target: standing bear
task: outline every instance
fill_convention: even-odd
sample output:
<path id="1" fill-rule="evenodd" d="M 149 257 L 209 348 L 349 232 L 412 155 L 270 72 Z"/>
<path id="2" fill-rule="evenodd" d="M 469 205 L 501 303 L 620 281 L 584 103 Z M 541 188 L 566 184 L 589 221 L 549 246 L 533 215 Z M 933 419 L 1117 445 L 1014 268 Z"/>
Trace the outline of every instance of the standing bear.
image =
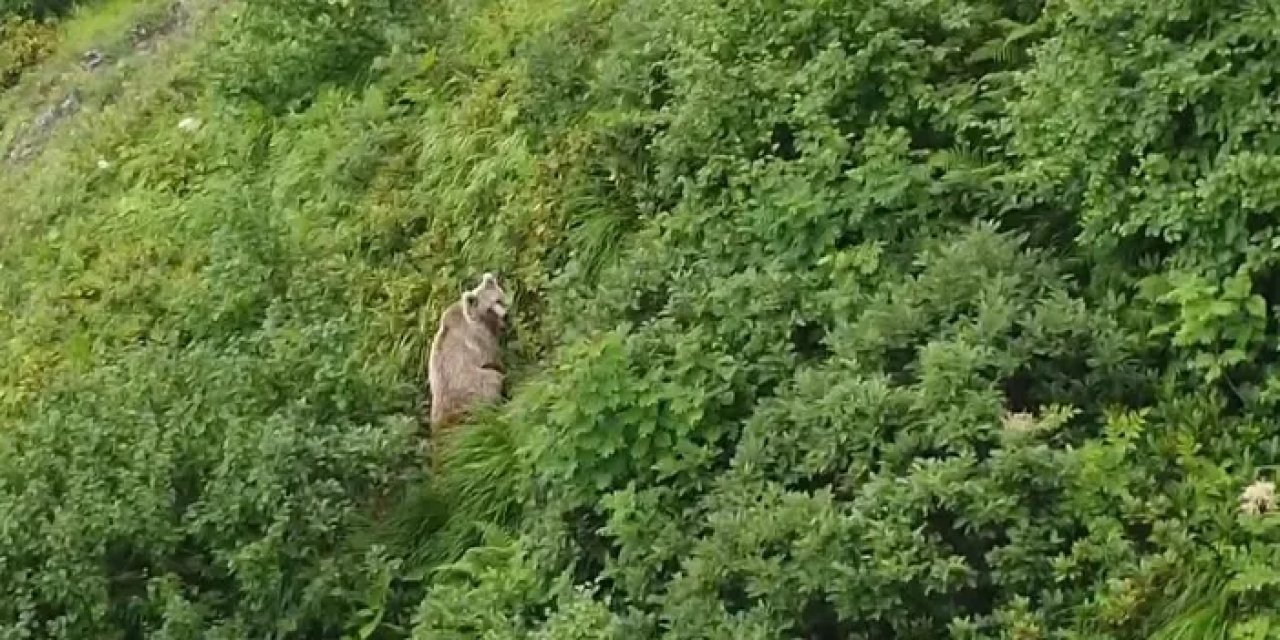
<path id="1" fill-rule="evenodd" d="M 500 340 L 507 328 L 507 294 L 492 273 L 485 273 L 478 287 L 467 291 L 444 311 L 431 347 L 428 376 L 431 395 L 430 422 L 433 435 L 459 420 L 475 405 L 498 402 L 502 396 L 505 373 L 501 360 Z"/>

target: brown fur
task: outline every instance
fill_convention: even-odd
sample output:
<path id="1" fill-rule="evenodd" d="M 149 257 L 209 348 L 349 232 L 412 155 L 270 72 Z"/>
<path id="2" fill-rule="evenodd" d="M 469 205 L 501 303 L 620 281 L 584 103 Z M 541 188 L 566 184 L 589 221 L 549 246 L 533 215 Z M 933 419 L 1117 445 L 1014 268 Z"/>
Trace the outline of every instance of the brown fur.
<path id="1" fill-rule="evenodd" d="M 506 293 L 491 274 L 486 273 L 477 287 L 466 292 L 443 312 L 432 346 L 428 368 L 431 397 L 430 420 L 433 436 L 463 418 L 471 408 L 479 404 L 496 402 L 501 399 L 505 375 L 501 360 L 500 340 L 506 331 Z"/>

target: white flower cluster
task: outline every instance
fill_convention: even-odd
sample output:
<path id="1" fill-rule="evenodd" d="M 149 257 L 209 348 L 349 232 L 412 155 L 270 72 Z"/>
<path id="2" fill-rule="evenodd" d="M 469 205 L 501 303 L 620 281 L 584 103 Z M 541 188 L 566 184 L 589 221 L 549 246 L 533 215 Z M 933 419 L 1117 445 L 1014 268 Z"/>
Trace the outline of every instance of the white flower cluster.
<path id="1" fill-rule="evenodd" d="M 1257 516 L 1274 511 L 1277 507 L 1275 486 L 1274 482 L 1258 480 L 1244 489 L 1239 499 L 1241 513 Z"/>

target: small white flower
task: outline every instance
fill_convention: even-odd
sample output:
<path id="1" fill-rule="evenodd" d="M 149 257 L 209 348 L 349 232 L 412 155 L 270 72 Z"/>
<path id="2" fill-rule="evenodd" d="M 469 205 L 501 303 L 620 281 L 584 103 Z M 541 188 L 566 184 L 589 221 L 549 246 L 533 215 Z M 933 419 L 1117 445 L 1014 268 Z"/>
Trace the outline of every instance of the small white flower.
<path id="1" fill-rule="evenodd" d="M 187 117 L 178 122 L 178 128 L 185 132 L 190 133 L 199 129 L 200 125 L 200 121 L 193 117 Z"/>
<path id="2" fill-rule="evenodd" d="M 99 158 L 97 162 L 98 169 L 103 170 L 110 169 L 111 165 L 107 160 Z"/>
<path id="3" fill-rule="evenodd" d="M 1258 480 L 1244 489 L 1239 499 L 1241 511 L 1248 515 L 1261 515 L 1275 510 L 1277 505 L 1276 500 L 1275 483 L 1268 481 Z"/>
<path id="4" fill-rule="evenodd" d="M 1038 426 L 1035 418 L 1032 414 L 1024 412 L 1006 412 L 1002 418 L 1002 426 L 1009 432 L 1016 434 L 1028 434 L 1034 432 Z"/>

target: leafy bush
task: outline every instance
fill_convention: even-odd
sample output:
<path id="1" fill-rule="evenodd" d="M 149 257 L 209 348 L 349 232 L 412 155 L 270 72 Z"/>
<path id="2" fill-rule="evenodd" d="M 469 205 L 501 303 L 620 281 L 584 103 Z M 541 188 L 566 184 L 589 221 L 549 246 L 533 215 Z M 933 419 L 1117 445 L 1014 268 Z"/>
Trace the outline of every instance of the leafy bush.
<path id="1" fill-rule="evenodd" d="M 11 16 L 0 21 L 0 89 L 12 86 L 26 69 L 39 63 L 52 52 L 56 33 L 51 25 L 17 17 Z"/>
<path id="2" fill-rule="evenodd" d="M 0 413 L 0 635 L 13 637 L 704 638 L 1274 638 L 1276 496 L 1264 483 L 1280 459 L 1276 420 L 1274 235 L 1270 218 L 1272 20 L 1253 4 L 1124 0 L 1118 3 L 876 2 L 453 0 L 426 7 L 365 1 L 231 4 L 213 30 L 132 77 L 136 84 L 62 125 L 40 157 L 0 177 L 7 205 L 0 245 Z M 516 291 L 511 402 L 476 418 L 445 450 L 440 474 L 425 473 L 419 428 L 423 358 L 441 308 L 484 269 L 502 272 Z"/>
<path id="3" fill-rule="evenodd" d="M 396 18 L 390 0 L 280 0 L 237 4 L 223 18 L 224 24 L 210 43 L 208 77 L 219 91 L 230 96 L 247 98 L 273 109 L 283 109 L 313 97 L 316 87 L 328 83 L 346 81 L 362 73 L 383 44 L 383 29 Z"/>
<path id="4" fill-rule="evenodd" d="M 42 19 L 64 14 L 79 3 L 75 0 L 2 0 L 0 4 L 0 18 L 7 18 L 13 16 L 21 16 Z"/>

